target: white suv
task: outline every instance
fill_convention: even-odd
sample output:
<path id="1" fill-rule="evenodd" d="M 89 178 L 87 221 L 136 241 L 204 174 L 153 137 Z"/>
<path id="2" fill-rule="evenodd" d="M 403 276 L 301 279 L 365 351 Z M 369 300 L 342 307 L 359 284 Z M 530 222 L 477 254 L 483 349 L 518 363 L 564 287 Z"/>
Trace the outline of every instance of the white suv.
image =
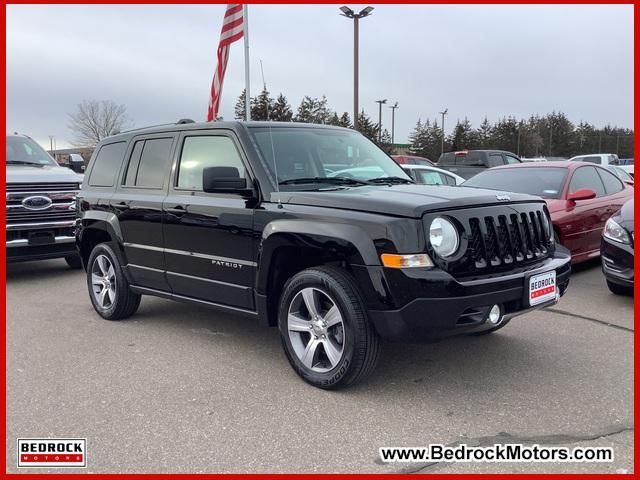
<path id="1" fill-rule="evenodd" d="M 575 156 L 569 159 L 569 161 L 581 161 L 586 162 L 593 163 L 604 166 L 613 165 L 619 165 L 619 160 L 617 154 L 591 154 L 589 155 L 583 155 Z"/>

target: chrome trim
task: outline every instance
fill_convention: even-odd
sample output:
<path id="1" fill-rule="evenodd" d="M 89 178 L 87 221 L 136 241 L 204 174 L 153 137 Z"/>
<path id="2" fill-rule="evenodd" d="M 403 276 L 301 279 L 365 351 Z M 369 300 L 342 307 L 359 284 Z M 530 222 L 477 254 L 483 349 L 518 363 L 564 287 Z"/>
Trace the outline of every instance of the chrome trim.
<path id="1" fill-rule="evenodd" d="M 224 262 L 235 263 L 241 265 L 256 267 L 257 263 L 256 262 L 226 257 L 216 256 L 195 252 L 190 252 L 181 250 L 171 249 L 125 242 L 123 246 L 127 247 L 157 251 L 173 254 L 193 257 Z"/>
<path id="2" fill-rule="evenodd" d="M 68 199 L 72 199 L 76 197 L 80 190 L 58 191 L 49 191 L 43 190 L 45 191 L 32 192 L 34 191 L 24 192 L 21 191 L 17 192 L 6 192 L 6 201 L 20 201 L 30 196 L 46 196 L 53 200 Z"/>
<path id="3" fill-rule="evenodd" d="M 75 210 L 70 207 L 75 207 L 75 203 L 73 200 L 72 202 L 58 203 L 53 203 L 49 205 L 45 208 L 39 209 L 29 209 L 20 204 L 14 205 L 7 205 L 6 208 L 9 213 L 15 213 L 15 210 L 24 210 L 25 213 L 37 212 L 46 213 L 51 211 L 60 210 Z"/>
<path id="4" fill-rule="evenodd" d="M 166 298 L 180 300 L 192 303 L 200 304 L 216 308 L 252 315 L 257 315 L 256 311 L 216 303 L 181 295 L 175 294 L 170 292 L 134 285 L 129 287 L 137 293 L 154 295 Z"/>
<path id="5" fill-rule="evenodd" d="M 71 243 L 75 242 L 75 236 L 54 236 L 54 242 L 40 245 L 44 245 L 61 244 L 67 243 Z M 16 239 L 18 240 L 6 241 L 6 247 L 8 248 L 25 246 L 29 246 L 28 239 Z M 35 246 L 40 246 L 39 244 Z"/>
<path id="6" fill-rule="evenodd" d="M 172 275 L 186 278 L 201 281 L 222 285 L 226 286 L 239 288 L 245 290 L 251 287 L 249 287 L 217 280 L 213 280 L 202 277 L 189 275 L 171 271 L 166 271 L 166 275 Z"/>
<path id="7" fill-rule="evenodd" d="M 7 223 L 6 228 L 7 231 L 22 230 L 37 229 L 58 228 L 75 227 L 76 220 L 75 219 L 69 220 L 53 222 L 39 223 L 32 223 L 8 224 Z"/>
<path id="8" fill-rule="evenodd" d="M 126 267 L 131 267 L 135 268 L 140 269 L 151 271 L 159 273 L 165 273 L 165 271 L 160 269 L 153 268 L 130 263 L 126 265 L 128 266 Z"/>

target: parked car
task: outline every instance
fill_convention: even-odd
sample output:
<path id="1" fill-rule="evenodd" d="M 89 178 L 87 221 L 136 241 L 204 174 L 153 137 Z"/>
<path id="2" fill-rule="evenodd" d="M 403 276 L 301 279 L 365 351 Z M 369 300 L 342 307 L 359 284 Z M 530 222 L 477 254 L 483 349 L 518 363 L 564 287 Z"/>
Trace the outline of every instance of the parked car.
<path id="1" fill-rule="evenodd" d="M 438 167 L 452 172 L 466 179 L 468 179 L 485 170 L 492 167 L 508 164 L 517 164 L 521 163 L 520 158 L 509 152 L 494 150 L 463 150 L 465 151 L 448 152 L 441 155 L 437 164 Z"/>
<path id="2" fill-rule="evenodd" d="M 436 167 L 423 165 L 402 165 L 402 167 L 411 177 L 417 184 L 436 185 L 459 185 L 463 183 L 465 179 L 453 173 Z"/>
<path id="3" fill-rule="evenodd" d="M 410 155 L 391 155 L 392 158 L 398 163 L 402 165 L 406 164 L 411 165 L 424 165 L 429 166 L 429 165 L 433 166 L 435 164 L 430 159 L 423 157 L 416 156 Z"/>
<path id="4" fill-rule="evenodd" d="M 590 154 L 588 155 L 583 155 L 575 156 L 569 159 L 569 161 L 578 161 L 592 163 L 604 166 L 613 165 L 619 165 L 619 160 L 617 154 Z"/>
<path id="5" fill-rule="evenodd" d="M 633 295 L 634 275 L 634 200 L 632 199 L 624 204 L 621 209 L 606 222 L 601 241 L 601 258 L 603 271 L 608 287 L 612 293 L 620 295 Z"/>
<path id="6" fill-rule="evenodd" d="M 71 268 L 81 268 L 81 263 L 75 247 L 74 227 L 75 223 L 75 199 L 79 189 L 81 178 L 69 169 L 59 166 L 53 158 L 29 136 L 18 134 L 6 135 L 6 252 L 7 262 L 12 262 L 64 257 Z"/>
<path id="7" fill-rule="evenodd" d="M 596 257 L 600 254 L 600 239 L 606 220 L 624 204 L 628 199 L 633 197 L 633 188 L 624 184 L 620 179 L 606 168 L 582 162 L 547 162 L 545 163 L 526 163 L 493 168 L 482 173 L 465 182 L 463 186 L 498 189 L 537 195 L 545 199 L 550 212 L 557 241 L 569 249 L 572 254 L 572 262 L 576 263 Z"/>
<path id="8" fill-rule="evenodd" d="M 93 155 L 79 198 L 77 244 L 86 269 L 89 298 L 97 314 L 108 320 L 126 319 L 137 311 L 141 295 L 154 295 L 249 315 L 265 325 L 278 326 L 286 356 L 295 372 L 310 384 L 322 388 L 339 388 L 353 383 L 371 373 L 379 353 L 379 337 L 413 341 L 429 341 L 455 335 L 492 333 L 518 314 L 555 304 L 569 285 L 570 252 L 555 245 L 549 215 L 544 201 L 533 196 L 447 186 L 415 185 L 401 167 L 361 133 L 339 127 L 275 122 L 212 122 L 169 125 L 115 135 L 100 142 Z M 326 159 L 356 168 L 377 168 L 374 174 L 352 171 L 352 176 L 325 176 Z M 503 241 L 509 231 L 515 234 L 513 243 Z M 515 217 L 509 228 L 501 219 Z"/>

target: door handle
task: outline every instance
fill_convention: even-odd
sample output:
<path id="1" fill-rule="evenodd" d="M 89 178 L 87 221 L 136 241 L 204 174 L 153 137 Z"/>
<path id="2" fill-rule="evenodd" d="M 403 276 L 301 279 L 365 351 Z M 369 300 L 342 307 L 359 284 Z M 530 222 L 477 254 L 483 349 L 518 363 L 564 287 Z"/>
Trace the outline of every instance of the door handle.
<path id="1" fill-rule="evenodd" d="M 121 209 L 129 208 L 129 203 L 124 201 L 122 201 L 120 202 L 112 205 L 116 208 Z"/>
<path id="2" fill-rule="evenodd" d="M 171 208 L 165 208 L 165 211 L 172 214 L 182 214 L 186 213 L 186 210 L 184 206 L 180 205 L 177 205 Z"/>

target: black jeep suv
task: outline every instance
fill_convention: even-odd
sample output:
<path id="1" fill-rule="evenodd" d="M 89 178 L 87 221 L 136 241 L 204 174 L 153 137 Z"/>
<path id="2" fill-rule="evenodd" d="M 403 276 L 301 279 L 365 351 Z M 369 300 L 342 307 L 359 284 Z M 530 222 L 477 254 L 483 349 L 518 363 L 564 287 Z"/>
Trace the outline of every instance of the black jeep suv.
<path id="1" fill-rule="evenodd" d="M 129 317 L 136 311 L 143 293 L 252 315 L 265 325 L 278 326 L 286 355 L 294 370 L 307 382 L 326 389 L 348 385 L 372 372 L 379 352 L 379 337 L 408 341 L 428 341 L 459 334 L 486 334 L 501 328 L 515 315 L 556 303 L 569 284 L 570 254 L 555 243 L 545 201 L 531 196 L 460 187 L 416 185 L 389 156 L 354 130 L 317 125 L 250 122 L 219 122 L 203 124 L 181 123 L 129 132 L 110 137 L 99 144 L 88 167 L 87 177 L 78 198 L 77 245 L 85 268 L 90 299 L 99 315 L 112 321 Z"/>

